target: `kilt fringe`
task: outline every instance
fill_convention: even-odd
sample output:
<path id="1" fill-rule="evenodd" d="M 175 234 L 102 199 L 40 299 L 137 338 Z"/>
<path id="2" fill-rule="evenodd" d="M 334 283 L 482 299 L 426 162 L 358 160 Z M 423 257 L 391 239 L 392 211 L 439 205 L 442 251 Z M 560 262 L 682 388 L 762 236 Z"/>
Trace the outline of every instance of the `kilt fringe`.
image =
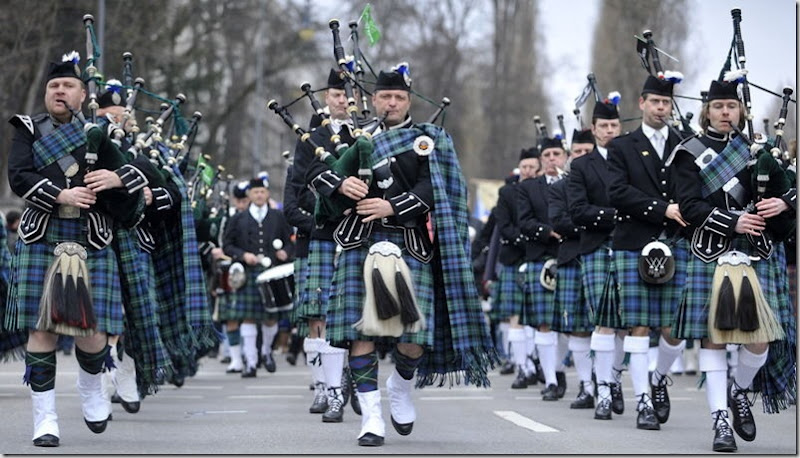
<path id="1" fill-rule="evenodd" d="M 442 387 L 446 385 L 451 388 L 455 385 L 459 385 L 463 382 L 465 386 L 470 385 L 474 385 L 477 387 L 490 387 L 490 381 L 488 377 L 489 368 L 494 369 L 495 364 L 499 364 L 499 355 L 494 351 L 486 352 L 483 348 L 469 348 L 465 353 L 456 354 L 453 363 L 465 369 L 444 373 L 431 371 L 427 370 L 419 372 L 417 377 L 415 386 L 420 389 L 429 386 Z M 423 357 L 423 361 L 428 358 Z"/>

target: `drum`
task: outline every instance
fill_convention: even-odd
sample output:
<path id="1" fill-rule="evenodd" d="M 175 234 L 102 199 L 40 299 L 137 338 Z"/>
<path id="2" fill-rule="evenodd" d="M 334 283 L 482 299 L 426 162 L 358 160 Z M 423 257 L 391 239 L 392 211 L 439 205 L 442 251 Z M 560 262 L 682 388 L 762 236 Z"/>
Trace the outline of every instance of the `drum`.
<path id="1" fill-rule="evenodd" d="M 294 303 L 294 263 L 286 263 L 267 270 L 258 275 L 256 282 L 266 311 L 272 313 L 283 311 L 292 310 Z"/>
<path id="2" fill-rule="evenodd" d="M 229 280 L 229 269 L 232 261 L 230 259 L 226 260 L 220 259 L 216 261 L 216 267 L 215 271 L 216 275 L 216 286 L 219 292 L 229 293 L 233 291 L 230 285 Z"/>

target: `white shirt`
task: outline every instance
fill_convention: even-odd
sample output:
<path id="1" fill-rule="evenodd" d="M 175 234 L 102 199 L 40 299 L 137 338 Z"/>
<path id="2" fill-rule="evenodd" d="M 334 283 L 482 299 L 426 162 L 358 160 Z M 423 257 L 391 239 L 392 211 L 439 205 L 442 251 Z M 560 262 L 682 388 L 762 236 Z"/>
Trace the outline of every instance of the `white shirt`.
<path id="1" fill-rule="evenodd" d="M 608 158 L 608 152 L 607 148 L 599 146 L 597 146 L 597 149 L 600 154 L 603 158 L 605 160 L 609 159 Z"/>
<path id="2" fill-rule="evenodd" d="M 254 219 L 260 223 L 263 221 L 267 214 L 268 210 L 268 205 L 266 204 L 260 207 L 256 206 L 257 205 L 251 203 L 249 207 L 249 213 Z"/>
<path id="3" fill-rule="evenodd" d="M 669 132 L 669 128 L 666 124 L 660 129 L 658 131 L 661 135 L 660 141 L 654 138 L 654 135 L 657 130 L 652 127 L 648 125 L 643 123 L 642 126 L 642 130 L 645 136 L 648 138 L 661 159 L 663 160 L 663 156 L 667 138 Z"/>

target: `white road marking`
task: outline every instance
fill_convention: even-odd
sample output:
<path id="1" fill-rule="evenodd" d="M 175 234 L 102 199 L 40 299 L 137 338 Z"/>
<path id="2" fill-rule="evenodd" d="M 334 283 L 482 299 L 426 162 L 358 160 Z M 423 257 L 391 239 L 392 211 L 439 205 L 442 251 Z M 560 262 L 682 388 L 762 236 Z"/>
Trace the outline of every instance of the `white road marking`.
<path id="1" fill-rule="evenodd" d="M 254 386 L 250 385 L 245 387 L 245 389 L 258 390 L 281 389 L 286 389 L 310 391 L 307 385 L 260 385 Z"/>
<path id="2" fill-rule="evenodd" d="M 304 397 L 300 395 L 281 395 L 235 395 L 227 396 L 228 399 L 301 399 Z"/>
<path id="3" fill-rule="evenodd" d="M 181 390 L 222 390 L 223 386 L 208 385 L 204 386 L 203 385 L 197 386 L 187 385 L 185 385 L 180 388 L 175 387 L 176 390 L 180 389 Z"/>
<path id="4" fill-rule="evenodd" d="M 544 424 L 537 422 L 514 411 L 494 411 L 493 413 L 503 419 L 515 424 L 516 425 L 531 430 L 531 431 L 544 433 L 549 432 L 559 432 L 558 430 Z"/>
<path id="5" fill-rule="evenodd" d="M 425 401 L 434 401 L 467 400 L 490 400 L 495 399 L 491 396 L 427 396 L 425 397 L 421 397 L 418 399 Z"/>

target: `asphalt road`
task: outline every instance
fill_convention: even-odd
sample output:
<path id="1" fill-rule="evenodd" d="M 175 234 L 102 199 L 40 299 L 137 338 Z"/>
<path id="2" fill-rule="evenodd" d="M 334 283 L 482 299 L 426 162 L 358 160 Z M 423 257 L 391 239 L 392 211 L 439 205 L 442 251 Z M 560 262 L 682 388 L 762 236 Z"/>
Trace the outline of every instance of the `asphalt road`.
<path id="1" fill-rule="evenodd" d="M 418 417 L 411 436 L 398 436 L 389 422 L 389 403 L 384 391 L 383 410 L 388 432 L 383 448 L 358 447 L 356 441 L 361 419 L 348 407 L 343 424 L 322 424 L 320 416 L 307 413 L 313 394 L 309 391 L 310 373 L 306 366 L 289 366 L 282 356 L 277 357 L 278 371 L 270 375 L 260 368 L 257 379 L 246 379 L 224 373 L 225 366 L 212 359 L 203 359 L 200 371 L 181 388 L 166 385 L 157 395 L 146 398 L 138 414 L 128 414 L 116 403 L 113 408 L 114 419 L 103 434 L 95 435 L 84 424 L 76 388 L 77 364 L 73 356 L 58 355 L 57 389 L 61 447 L 50 449 L 31 446 L 32 422 L 29 388 L 21 383 L 24 365 L 20 362 L 0 363 L 0 452 L 7 454 L 313 454 L 710 454 L 713 434 L 704 391 L 696 389 L 698 376 L 674 376 L 670 394 L 673 406 L 670 418 L 660 431 L 642 431 L 635 428 L 634 402 L 627 372 L 623 378 L 626 412 L 610 421 L 593 420 L 593 410 L 569 410 L 569 404 L 578 392 L 574 369 L 568 369 L 568 391 L 565 398 L 556 402 L 542 402 L 539 385 L 523 390 L 509 389 L 514 376 L 491 375 L 492 389 L 463 388 L 428 388 L 414 392 Z M 736 438 L 740 454 L 797 454 L 797 411 L 795 406 L 775 416 L 762 413 L 760 399 L 754 408 L 759 435 L 753 443 Z M 385 386 L 391 363 L 381 360 L 381 387 Z"/>

